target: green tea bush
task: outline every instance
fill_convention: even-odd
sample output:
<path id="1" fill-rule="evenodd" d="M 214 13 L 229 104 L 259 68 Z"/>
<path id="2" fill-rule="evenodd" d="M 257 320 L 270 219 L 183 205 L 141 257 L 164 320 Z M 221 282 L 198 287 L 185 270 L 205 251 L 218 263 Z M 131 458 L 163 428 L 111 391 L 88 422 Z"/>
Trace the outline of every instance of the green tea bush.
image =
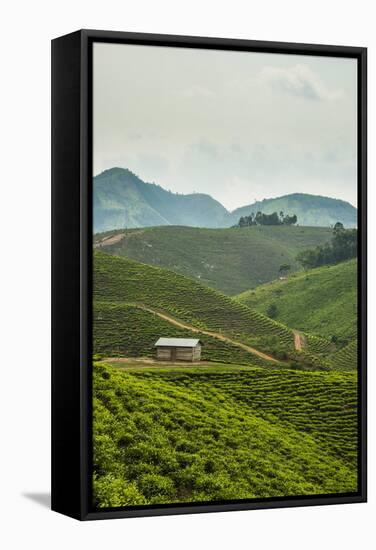
<path id="1" fill-rule="evenodd" d="M 350 372 L 308 372 L 236 366 L 187 367 L 181 369 L 153 367 L 124 371 L 100 364 L 94 367 L 94 477 L 93 484 L 95 504 L 99 507 L 178 502 L 209 501 L 357 491 L 357 376 Z M 129 411 L 129 402 L 136 403 L 136 407 Z M 111 377 L 102 377 L 105 370 Z"/>

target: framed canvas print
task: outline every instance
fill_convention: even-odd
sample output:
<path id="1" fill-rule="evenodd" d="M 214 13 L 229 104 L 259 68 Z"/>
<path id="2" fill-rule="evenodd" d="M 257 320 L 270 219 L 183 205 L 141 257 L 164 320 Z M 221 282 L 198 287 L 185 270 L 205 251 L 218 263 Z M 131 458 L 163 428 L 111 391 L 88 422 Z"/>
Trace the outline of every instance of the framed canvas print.
<path id="1" fill-rule="evenodd" d="M 78 519 L 92 519 L 362 502 L 366 501 L 366 48 L 109 32 L 84 30 L 52 40 L 52 206 L 53 210 L 52 425 L 52 509 Z"/>

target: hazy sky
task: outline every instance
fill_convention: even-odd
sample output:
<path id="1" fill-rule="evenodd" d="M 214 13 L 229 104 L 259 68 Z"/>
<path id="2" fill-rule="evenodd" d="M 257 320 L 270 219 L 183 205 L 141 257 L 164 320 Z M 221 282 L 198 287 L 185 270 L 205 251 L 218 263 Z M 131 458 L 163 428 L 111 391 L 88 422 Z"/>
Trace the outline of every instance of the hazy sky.
<path id="1" fill-rule="evenodd" d="M 296 192 L 305 192 L 344 199 L 356 206 L 357 171 L 356 60 L 348 59 L 239 52 L 233 52 L 96 43 L 94 47 L 94 175 L 114 165 L 129 168 L 145 181 L 158 183 L 165 188 L 179 193 L 202 192 L 210 194 L 230 210 L 256 200 Z"/>

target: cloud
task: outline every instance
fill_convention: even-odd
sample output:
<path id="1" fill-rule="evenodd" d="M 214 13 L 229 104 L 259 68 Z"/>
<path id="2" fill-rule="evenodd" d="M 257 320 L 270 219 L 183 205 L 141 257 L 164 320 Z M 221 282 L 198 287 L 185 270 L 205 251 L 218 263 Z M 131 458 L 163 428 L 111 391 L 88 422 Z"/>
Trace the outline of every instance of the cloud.
<path id="1" fill-rule="evenodd" d="M 210 99 L 214 97 L 215 95 L 213 91 L 205 87 L 197 85 L 195 85 L 183 91 L 182 95 L 187 98 L 191 99 L 200 98 L 205 98 Z"/>
<path id="2" fill-rule="evenodd" d="M 269 86 L 274 90 L 311 100 L 322 101 L 334 100 L 343 96 L 342 90 L 329 90 L 322 81 L 319 76 L 308 67 L 302 64 L 298 64 L 294 66 L 283 68 L 268 66 L 263 68 L 259 76 L 261 82 Z"/>

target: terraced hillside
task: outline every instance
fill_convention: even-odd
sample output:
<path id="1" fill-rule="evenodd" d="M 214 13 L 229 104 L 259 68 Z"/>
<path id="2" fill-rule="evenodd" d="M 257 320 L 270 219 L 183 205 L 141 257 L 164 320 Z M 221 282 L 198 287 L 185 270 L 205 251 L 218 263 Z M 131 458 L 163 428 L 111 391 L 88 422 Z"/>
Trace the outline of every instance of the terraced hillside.
<path id="1" fill-rule="evenodd" d="M 332 354 L 330 360 L 337 370 L 345 370 L 343 371 L 353 370 L 357 368 L 358 358 L 358 349 L 357 340 L 355 340 L 340 350 L 336 353 Z"/>
<path id="2" fill-rule="evenodd" d="M 123 371 L 103 364 L 94 366 L 94 504 L 99 507 L 239 499 L 355 492 L 357 488 L 356 459 L 356 375 L 352 373 L 298 372 L 222 365 L 205 367 L 132 368 Z"/>
<path id="3" fill-rule="evenodd" d="M 262 350 L 273 353 L 283 350 L 293 350 L 294 342 L 292 331 L 286 327 L 269 319 L 265 316 L 226 296 L 186 277 L 161 268 L 153 267 L 124 258 L 108 255 L 101 252 L 94 252 L 94 285 L 93 294 L 95 303 L 104 302 L 118 304 L 146 305 L 169 314 L 174 318 L 189 324 L 197 329 L 226 334 L 239 341 Z"/>
<path id="4" fill-rule="evenodd" d="M 264 314 L 273 313 L 273 318 L 296 329 L 329 339 L 333 338 L 340 344 L 346 343 L 356 338 L 357 330 L 357 260 L 351 260 L 335 265 L 322 267 L 291 275 L 287 280 L 274 282 L 240 294 L 237 298 L 240 302 Z"/>
<path id="5" fill-rule="evenodd" d="M 155 357 L 155 351 L 154 344 L 161 335 L 169 337 L 198 338 L 202 341 L 202 360 L 207 361 L 259 365 L 271 367 L 279 365 L 274 362 L 266 360 L 253 353 L 247 352 L 244 348 L 210 336 L 201 332 L 192 332 L 175 325 L 153 313 L 134 305 L 102 302 L 97 302 L 94 307 L 94 344 L 96 353 L 106 357 Z"/>
<path id="6" fill-rule="evenodd" d="M 190 277 L 210 287 L 221 291 L 228 295 L 234 295 L 277 278 L 280 265 L 286 263 L 290 265 L 292 272 L 301 269 L 295 259 L 298 252 L 321 245 L 330 240 L 332 233 L 331 228 L 282 226 L 258 226 L 241 228 L 213 229 L 173 226 L 114 231 L 95 235 L 94 240 L 98 247 L 102 239 L 102 250 L 108 253 L 134 259 L 140 262 L 165 268 Z M 108 240 L 115 235 L 120 235 L 119 240 Z"/>

